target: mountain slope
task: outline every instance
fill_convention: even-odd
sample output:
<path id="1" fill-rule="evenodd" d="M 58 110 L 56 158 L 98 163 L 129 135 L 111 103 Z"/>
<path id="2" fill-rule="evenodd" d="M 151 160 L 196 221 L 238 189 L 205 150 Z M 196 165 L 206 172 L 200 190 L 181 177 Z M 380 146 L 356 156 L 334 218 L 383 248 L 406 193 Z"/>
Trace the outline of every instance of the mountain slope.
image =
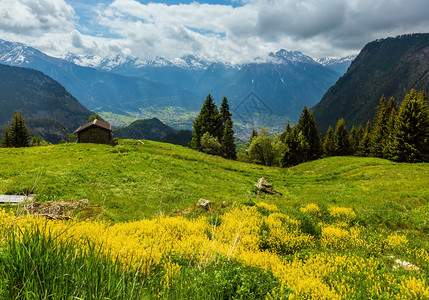
<path id="1" fill-rule="evenodd" d="M 318 104 L 313 107 L 313 111 L 320 130 L 325 131 L 329 125 L 335 125 L 339 118 L 343 117 L 349 126 L 363 124 L 374 116 L 377 106 L 382 95 L 389 99 L 392 95 L 399 104 L 407 92 L 412 89 L 429 91 L 429 34 L 413 34 L 390 38 L 377 40 L 366 45 L 352 63 L 345 75 L 339 79 L 335 85 L 329 89 Z"/>
<path id="2" fill-rule="evenodd" d="M 38 70 L 46 74 L 64 85 L 68 91 L 81 101 L 82 104 L 91 109 L 101 110 L 124 109 L 136 109 L 149 106 L 169 106 L 174 105 L 186 107 L 196 107 L 196 96 L 180 87 L 171 86 L 163 83 L 149 81 L 142 78 L 133 77 L 129 77 L 80 66 L 62 59 L 51 57 L 35 49 L 19 43 L 7 42 L 0 39 L 0 63 L 16 66 L 21 66 Z"/>
<path id="3" fill-rule="evenodd" d="M 269 112 L 276 115 L 286 115 L 293 119 L 297 119 L 304 105 L 311 106 L 315 104 L 322 96 L 325 92 L 338 79 L 338 74 L 326 68 L 307 56 L 302 55 L 300 52 L 291 52 L 283 50 L 271 55 L 273 62 L 247 64 L 243 66 L 236 73 L 229 77 L 220 85 L 215 88 L 214 94 L 217 99 L 226 94 L 231 103 L 232 109 L 241 109 L 243 105 L 248 106 L 245 100 L 249 93 L 254 92 Z"/>
<path id="4" fill-rule="evenodd" d="M 0 125 L 7 125 L 10 121 L 15 110 L 21 111 L 25 119 L 27 119 L 29 127 L 39 128 L 38 132 L 45 138 L 52 142 L 56 142 L 60 139 L 67 136 L 64 131 L 71 132 L 86 121 L 92 113 L 82 105 L 60 84 L 51 78 L 38 71 L 30 69 L 9 66 L 0 64 L 0 108 Z"/>

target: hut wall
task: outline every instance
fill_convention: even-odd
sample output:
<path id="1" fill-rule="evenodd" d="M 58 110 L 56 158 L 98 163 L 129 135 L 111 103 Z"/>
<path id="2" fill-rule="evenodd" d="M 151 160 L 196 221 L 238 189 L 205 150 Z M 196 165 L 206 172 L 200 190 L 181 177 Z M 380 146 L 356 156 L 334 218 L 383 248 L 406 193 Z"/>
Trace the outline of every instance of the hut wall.
<path id="1" fill-rule="evenodd" d="M 78 142 L 81 143 L 105 143 L 107 144 L 112 143 L 113 138 L 111 132 L 108 130 L 97 127 L 91 127 L 83 131 L 78 134 Z"/>

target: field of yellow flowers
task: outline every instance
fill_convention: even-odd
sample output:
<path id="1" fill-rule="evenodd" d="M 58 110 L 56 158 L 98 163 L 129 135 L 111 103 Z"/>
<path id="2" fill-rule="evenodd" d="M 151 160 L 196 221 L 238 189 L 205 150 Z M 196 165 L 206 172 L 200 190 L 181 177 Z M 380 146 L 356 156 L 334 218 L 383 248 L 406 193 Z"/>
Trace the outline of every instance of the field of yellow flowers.
<path id="1" fill-rule="evenodd" d="M 274 204 L 259 202 L 252 206 L 238 205 L 232 207 L 215 221 L 204 216 L 192 219 L 181 216 L 173 217 L 161 217 L 130 222 L 112 224 L 99 221 L 55 221 L 33 216 L 17 216 L 11 212 L 0 210 L 1 250 L 6 252 L 8 239 L 21 239 L 25 233 L 37 229 L 38 234 L 48 237 L 56 243 L 72 245 L 76 255 L 92 255 L 94 248 L 98 256 L 107 258 L 114 262 L 116 271 L 126 270 L 127 272 L 143 274 L 136 290 L 148 283 L 150 278 L 156 278 L 158 283 L 150 292 L 150 297 L 171 298 L 172 290 L 179 291 L 173 298 L 186 298 L 184 292 L 193 287 L 192 278 L 183 276 L 184 270 L 190 266 L 202 274 L 208 269 L 231 261 L 239 263 L 243 268 L 252 267 L 273 275 L 271 279 L 282 287 L 267 291 L 265 298 L 270 299 L 429 299 L 429 253 L 404 234 L 373 230 L 369 230 L 359 220 L 359 216 L 350 208 L 335 206 L 325 208 L 313 203 L 300 206 L 298 215 L 281 212 Z M 251 295 L 237 294 L 233 298 L 249 299 Z M 41 269 L 34 266 L 35 273 Z"/>

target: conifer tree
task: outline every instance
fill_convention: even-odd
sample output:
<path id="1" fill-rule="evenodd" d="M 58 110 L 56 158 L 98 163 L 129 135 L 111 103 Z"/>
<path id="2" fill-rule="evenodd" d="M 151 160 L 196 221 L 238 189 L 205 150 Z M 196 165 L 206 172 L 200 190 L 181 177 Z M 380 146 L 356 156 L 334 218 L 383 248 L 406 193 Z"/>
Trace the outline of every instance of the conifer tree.
<path id="1" fill-rule="evenodd" d="M 365 157 L 369 156 L 370 152 L 370 147 L 371 129 L 371 124 L 368 120 L 362 137 L 359 142 L 358 153 L 361 156 Z"/>
<path id="2" fill-rule="evenodd" d="M 323 152 L 325 157 L 331 156 L 335 154 L 334 133 L 332 127 L 330 125 L 327 131 L 326 136 L 324 140 L 323 147 Z"/>
<path id="3" fill-rule="evenodd" d="M 320 140 L 315 120 L 312 112 L 308 110 L 305 105 L 303 110 L 298 121 L 298 130 L 302 132 L 303 137 L 309 145 L 307 153 L 303 153 L 304 161 L 315 159 L 320 157 L 321 148 L 320 145 Z"/>
<path id="4" fill-rule="evenodd" d="M 391 97 L 389 101 L 387 106 L 388 108 L 389 116 L 386 128 L 387 133 L 387 137 L 385 141 L 384 140 L 383 153 L 383 157 L 386 158 L 391 159 L 392 157 L 393 145 L 393 140 L 395 129 L 395 124 L 398 112 L 398 109 L 395 101 L 393 97 Z"/>
<path id="5" fill-rule="evenodd" d="M 13 118 L 10 124 L 10 130 L 11 146 L 14 147 L 28 147 L 30 144 L 31 137 L 29 131 L 29 130 L 21 113 L 19 111 L 19 113 L 15 111 L 14 114 Z"/>
<path id="6" fill-rule="evenodd" d="M 12 145 L 11 140 L 9 127 L 5 127 L 2 140 L 1 141 L 1 146 L 4 147 L 12 147 Z"/>
<path id="7" fill-rule="evenodd" d="M 325 140 L 326 137 L 323 132 L 320 134 L 319 141 L 320 139 L 321 154 L 322 156 L 324 153 L 323 147 Z"/>
<path id="8" fill-rule="evenodd" d="M 221 137 L 220 126 L 220 117 L 218 109 L 213 99 L 209 93 L 203 105 L 199 114 L 193 123 L 193 138 L 191 142 L 191 148 L 201 151 L 201 137 L 207 132 L 212 136 L 218 138 L 218 141 Z"/>
<path id="9" fill-rule="evenodd" d="M 222 146 L 222 156 L 226 158 L 233 159 L 235 160 L 237 158 L 233 127 L 232 115 L 230 112 L 228 101 L 226 97 L 224 97 L 221 104 L 220 111 L 220 118 L 219 127 L 221 131 L 222 129 L 220 141 Z"/>
<path id="10" fill-rule="evenodd" d="M 415 90 L 412 89 L 405 97 L 400 108 L 396 121 L 393 141 L 392 158 L 397 161 L 410 162 L 429 162 L 429 110 L 427 101 L 424 93 L 417 94 Z"/>
<path id="11" fill-rule="evenodd" d="M 357 151 L 359 151 L 359 146 L 360 142 L 362 139 L 364 135 L 364 131 L 365 132 L 362 126 L 360 124 L 359 127 L 357 131 Z"/>
<path id="12" fill-rule="evenodd" d="M 336 126 L 334 134 L 335 155 L 349 155 L 350 153 L 350 145 L 348 133 L 345 122 L 343 118 L 340 118 L 337 123 Z"/>
<path id="13" fill-rule="evenodd" d="M 376 115 L 373 122 L 374 126 L 373 125 L 372 133 L 370 139 L 370 152 L 372 156 L 379 157 L 383 157 L 383 149 L 388 136 L 387 127 L 387 123 L 389 118 L 389 114 L 386 100 L 383 94 L 380 100 L 377 110 Z"/>
<path id="14" fill-rule="evenodd" d="M 294 125 L 291 129 L 289 133 L 286 134 L 285 139 L 285 144 L 286 148 L 285 150 L 285 154 L 282 161 L 282 166 L 290 166 L 298 164 L 304 162 L 304 153 L 308 153 L 309 149 L 309 145 L 305 137 L 303 136 L 302 131 L 299 130 L 297 125 Z"/>
<path id="15" fill-rule="evenodd" d="M 353 125 L 350 131 L 349 138 L 350 148 L 350 152 L 353 156 L 354 155 L 357 153 L 359 143 L 358 134 L 355 126 Z"/>
<path id="16" fill-rule="evenodd" d="M 233 159 L 233 160 L 237 159 L 236 149 L 234 137 L 234 132 L 232 126 L 232 121 L 231 119 L 227 119 L 225 124 L 224 126 L 224 130 L 223 135 L 221 140 L 222 154 L 223 158 Z"/>
<path id="17" fill-rule="evenodd" d="M 231 120 L 232 122 L 232 115 L 230 112 L 229 104 L 227 98 L 225 97 L 223 97 L 219 111 L 220 113 L 220 128 L 221 134 L 223 134 L 225 123 L 226 125 L 227 120 Z"/>

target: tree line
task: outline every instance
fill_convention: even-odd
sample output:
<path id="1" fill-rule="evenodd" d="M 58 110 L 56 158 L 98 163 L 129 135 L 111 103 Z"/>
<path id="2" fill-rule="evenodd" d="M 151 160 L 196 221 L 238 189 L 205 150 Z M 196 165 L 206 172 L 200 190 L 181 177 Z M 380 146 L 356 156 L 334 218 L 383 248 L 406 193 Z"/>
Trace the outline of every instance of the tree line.
<path id="1" fill-rule="evenodd" d="M 220 155 L 227 158 L 270 166 L 277 166 L 286 167 L 323 157 L 348 155 L 378 157 L 401 162 L 429 162 L 429 106 L 425 92 L 418 93 L 413 89 L 405 97 L 399 108 L 393 97 L 388 101 L 382 96 L 374 119 L 367 122 L 365 128 L 352 126 L 349 132 L 343 118 L 339 119 L 334 129 L 330 126 L 325 134 L 319 134 L 313 113 L 305 106 L 297 123 L 292 126 L 288 121 L 284 133 L 272 136 L 267 129 L 261 128 L 259 132 L 253 129 L 250 140 L 236 153 L 234 141 L 231 116 L 227 99 L 223 99 L 220 113 L 209 94 L 200 113 L 194 122 L 193 138 L 191 147 L 195 149 L 209 154 Z"/>

